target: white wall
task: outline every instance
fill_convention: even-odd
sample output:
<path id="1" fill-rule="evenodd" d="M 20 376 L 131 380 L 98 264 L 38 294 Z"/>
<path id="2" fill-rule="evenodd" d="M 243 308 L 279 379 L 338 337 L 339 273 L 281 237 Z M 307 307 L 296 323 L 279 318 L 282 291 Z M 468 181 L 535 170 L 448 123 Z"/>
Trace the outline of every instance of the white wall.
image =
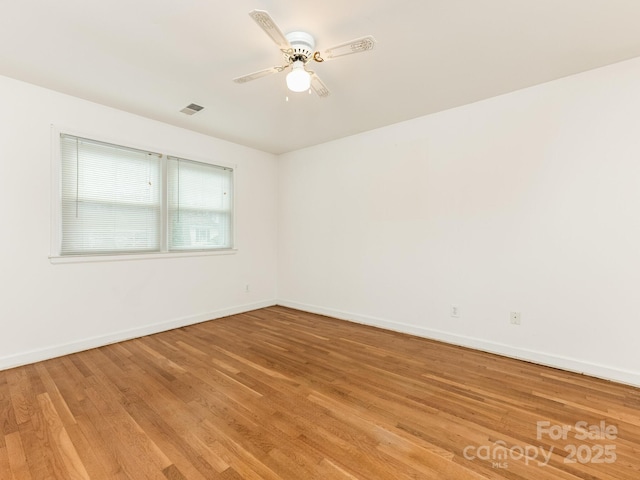
<path id="1" fill-rule="evenodd" d="M 412 333 L 640 385 L 640 102 L 640 58 L 528 89 L 281 156 L 279 163 L 279 304 Z M 509 311 L 522 312 L 522 326 L 509 325 Z M 460 318 L 450 318 L 451 304 L 459 306 Z"/>
<path id="2" fill-rule="evenodd" d="M 275 156 L 229 143 L 6 78 L 0 77 L 0 216 L 2 228 L 0 238 L 0 369 L 97 345 L 272 304 L 276 302 L 277 222 L 277 172 Z M 237 239 L 238 252 L 232 255 L 72 264 L 53 264 L 49 262 L 51 214 L 51 124 L 95 134 L 126 144 L 152 147 L 157 151 L 183 155 L 190 158 L 236 165 Z M 250 293 L 245 293 L 245 284 L 250 284 Z"/>

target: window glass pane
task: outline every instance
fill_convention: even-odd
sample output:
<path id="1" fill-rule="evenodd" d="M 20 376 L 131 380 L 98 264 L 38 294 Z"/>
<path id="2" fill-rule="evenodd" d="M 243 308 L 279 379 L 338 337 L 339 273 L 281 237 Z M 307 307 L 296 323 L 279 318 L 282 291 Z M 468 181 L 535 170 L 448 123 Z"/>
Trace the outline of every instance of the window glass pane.
<path id="1" fill-rule="evenodd" d="M 87 254 L 160 251 L 161 168 L 160 157 L 155 154 L 97 142 L 66 135 L 61 135 L 62 177 L 62 241 L 61 254 Z"/>
<path id="2" fill-rule="evenodd" d="M 232 189 L 233 173 L 231 169 L 170 157 L 168 167 L 168 186 L 169 250 L 190 250 L 223 249 L 232 247 Z"/>

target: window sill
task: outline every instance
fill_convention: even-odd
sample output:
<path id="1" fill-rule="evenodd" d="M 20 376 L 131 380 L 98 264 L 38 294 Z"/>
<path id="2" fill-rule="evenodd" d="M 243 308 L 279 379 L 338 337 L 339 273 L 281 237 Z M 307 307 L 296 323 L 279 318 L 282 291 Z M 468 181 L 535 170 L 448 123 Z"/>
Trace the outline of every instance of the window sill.
<path id="1" fill-rule="evenodd" d="M 206 256 L 233 255 L 237 253 L 238 249 L 225 249 L 223 250 L 197 251 L 177 252 L 150 253 L 142 254 L 124 254 L 110 255 L 112 254 L 97 255 L 49 256 L 50 263 L 55 264 L 82 263 L 105 262 L 130 261 L 135 260 L 146 260 L 172 258 L 180 258 Z"/>

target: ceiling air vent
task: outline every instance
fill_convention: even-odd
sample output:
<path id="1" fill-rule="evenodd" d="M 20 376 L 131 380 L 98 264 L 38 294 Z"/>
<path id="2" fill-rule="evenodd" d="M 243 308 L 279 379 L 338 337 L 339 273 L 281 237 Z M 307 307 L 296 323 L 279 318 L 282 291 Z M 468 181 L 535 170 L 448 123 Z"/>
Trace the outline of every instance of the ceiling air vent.
<path id="1" fill-rule="evenodd" d="M 180 111 L 180 112 L 188 115 L 192 115 L 202 110 L 204 107 L 201 106 L 193 103 L 187 106 L 181 110 Z"/>

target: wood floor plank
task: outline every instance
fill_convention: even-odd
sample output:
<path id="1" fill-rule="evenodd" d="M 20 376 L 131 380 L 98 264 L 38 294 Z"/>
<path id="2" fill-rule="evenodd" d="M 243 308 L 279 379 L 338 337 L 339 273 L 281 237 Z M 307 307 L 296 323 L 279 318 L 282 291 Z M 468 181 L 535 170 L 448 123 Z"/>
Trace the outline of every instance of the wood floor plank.
<path id="1" fill-rule="evenodd" d="M 66 473 L 66 477 L 70 480 L 88 480 L 89 476 L 72 442 L 59 414 L 58 413 L 48 393 L 45 392 L 38 395 L 39 407 L 45 421 L 47 444 L 54 452 L 56 457 L 60 458 L 65 467 Z M 74 425 L 75 421 L 69 424 Z"/>
<path id="2" fill-rule="evenodd" d="M 94 424 L 99 422 L 89 420 L 85 415 L 78 415 L 76 419 L 79 432 L 82 436 L 80 441 L 86 442 L 87 453 L 80 452 L 91 479 L 92 478 L 115 480 L 135 480 L 135 477 L 130 477 L 127 473 L 127 467 L 128 463 L 119 459 L 120 453 L 120 449 L 118 445 L 111 443 L 109 435 L 103 435 L 102 430 Z M 99 417 L 98 411 L 92 412 L 87 405 L 87 415 L 94 419 Z M 137 473 L 133 469 L 131 473 Z"/>
<path id="3" fill-rule="evenodd" d="M 54 477 L 61 477 L 66 474 L 64 466 L 61 460 L 56 454 L 55 450 L 49 447 L 47 443 L 47 431 L 43 412 L 36 410 L 29 421 L 19 425 L 19 431 L 23 449 L 24 452 L 29 452 L 27 457 L 29 472 L 33 478 L 39 478 L 46 477 L 51 472 Z"/>
<path id="4" fill-rule="evenodd" d="M 19 425 L 29 421 L 34 409 L 35 397 L 31 388 L 27 367 L 17 369 L 12 369 L 7 372 L 7 377 L 8 390 L 17 424 Z"/>
<path id="5" fill-rule="evenodd" d="M 0 478 L 4 480 L 15 480 L 9 463 L 8 454 L 6 446 L 2 446 L 4 447 L 0 447 Z"/>
<path id="6" fill-rule="evenodd" d="M 0 372 L 0 480 L 92 479 L 97 480 L 448 480 L 638 480 L 640 476 L 640 389 L 490 354 L 281 307 L 271 307 Z M 600 425 L 617 429 L 613 437 L 577 438 Z M 540 421 L 546 428 L 567 429 L 565 437 L 553 437 L 548 430 L 538 431 Z"/>
<path id="7" fill-rule="evenodd" d="M 19 432 L 15 432 L 5 436 L 5 439 L 9 466 L 13 476 L 13 478 L 23 480 L 31 480 L 32 478 L 27 459 L 27 453 L 25 452 Z"/>
<path id="8" fill-rule="evenodd" d="M 5 375 L 0 375 L 0 448 L 6 448 L 5 439 L 8 434 L 18 431 L 17 418 L 16 420 L 14 409 Z"/>

